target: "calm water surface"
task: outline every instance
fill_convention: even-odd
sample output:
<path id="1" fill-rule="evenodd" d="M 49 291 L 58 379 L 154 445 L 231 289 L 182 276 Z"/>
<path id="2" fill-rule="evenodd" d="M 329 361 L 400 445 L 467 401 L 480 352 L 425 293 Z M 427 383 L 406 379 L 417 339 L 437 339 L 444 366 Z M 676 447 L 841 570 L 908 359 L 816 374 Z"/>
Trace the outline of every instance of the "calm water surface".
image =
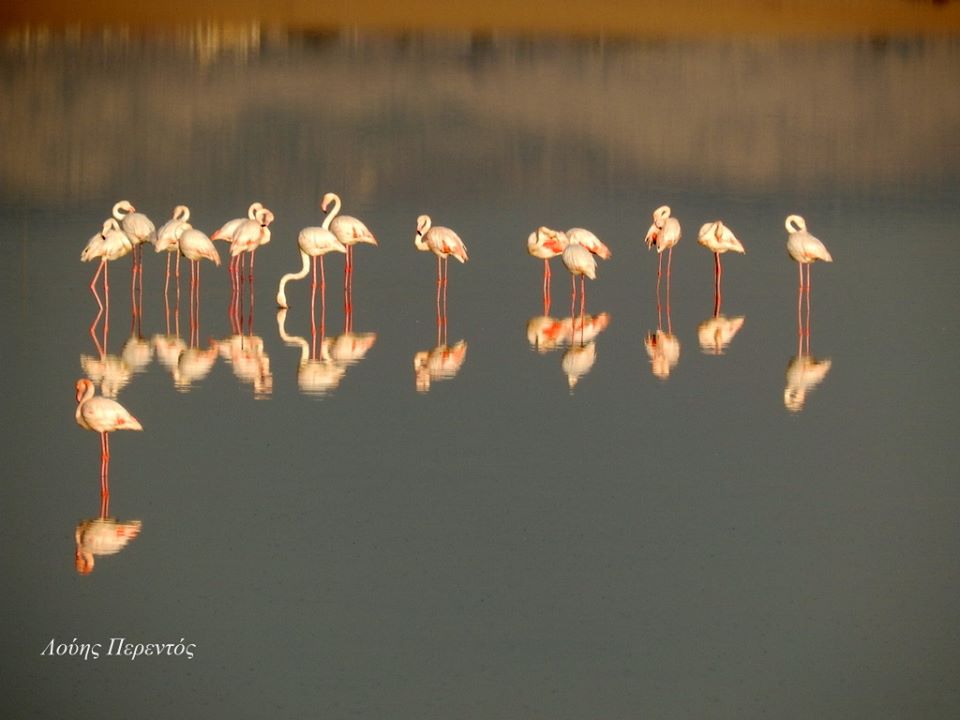
<path id="1" fill-rule="evenodd" d="M 366 718 L 955 717 L 960 713 L 958 418 L 956 398 L 960 180 L 960 44 L 954 40 L 673 42 L 529 40 L 508 37 L 307 35 L 255 30 L 142 37 L 123 33 L 9 33 L 0 56 L 4 140 L 0 153 L 5 478 L 1 492 L 5 616 L 0 659 L 9 717 L 197 716 Z M 276 213 L 272 243 L 257 254 L 252 312 L 246 295 L 238 334 L 226 270 L 204 266 L 199 327 L 191 344 L 185 274 L 178 346 L 163 305 L 164 257 L 144 256 L 142 318 L 132 325 L 128 258 L 112 265 L 110 333 L 99 348 L 88 331 L 97 309 L 78 253 L 121 197 L 161 224 L 177 203 L 191 206 L 193 225 L 209 233 L 259 199 Z M 312 364 L 308 282 L 288 287 L 291 309 L 278 320 L 273 300 L 279 275 L 297 269 L 296 232 L 321 221 L 319 199 L 333 189 L 381 242 L 357 249 L 351 326 L 373 343 L 360 362 Z M 145 431 L 112 436 L 110 516 L 143 523 L 138 536 L 83 577 L 74 570 L 74 528 L 100 515 L 98 439 L 75 426 L 74 381 L 88 374 L 140 418 Z M 554 260 L 552 322 L 542 320 L 542 264 L 525 253 L 526 234 L 540 225 L 591 228 L 614 252 L 588 287 L 585 342 L 569 344 L 569 279 Z M 785 254 L 784 216 L 801 213 L 836 259 L 813 269 L 809 349 L 823 377 L 800 398 L 796 270 Z M 434 260 L 412 247 L 417 216 L 454 228 L 469 245 L 470 262 L 449 268 L 446 341 L 463 364 L 428 376 L 437 338 Z M 721 353 L 703 325 L 715 316 L 712 256 L 695 242 L 700 224 L 720 217 L 734 229 L 748 253 L 725 259 L 721 313 L 740 327 Z M 653 209 L 666 202 L 683 224 L 684 237 L 674 254 L 669 307 L 657 308 L 656 259 L 642 244 Z M 136 643 L 196 643 L 195 658 L 109 657 L 104 649 L 115 636 Z M 332 341 L 345 331 L 341 256 L 328 258 L 325 334 Z M 104 643 L 100 659 L 41 656 L 48 642 Z"/>

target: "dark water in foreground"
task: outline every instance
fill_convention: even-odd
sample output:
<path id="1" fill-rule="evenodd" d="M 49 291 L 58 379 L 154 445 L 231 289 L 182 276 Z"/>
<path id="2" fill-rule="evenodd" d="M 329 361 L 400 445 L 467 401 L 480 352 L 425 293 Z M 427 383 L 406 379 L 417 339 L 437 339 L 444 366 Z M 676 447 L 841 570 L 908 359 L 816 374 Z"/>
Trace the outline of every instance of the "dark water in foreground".
<path id="1" fill-rule="evenodd" d="M 0 155 L 5 461 L 0 501 L 5 616 L 0 665 L 9 717 L 477 717 L 955 717 L 960 709 L 956 550 L 960 539 L 956 391 L 960 99 L 955 91 L 960 45 L 951 40 L 710 43 L 615 43 L 449 37 L 304 36 L 254 32 L 213 38 L 144 39 L 120 35 L 8 36 L 0 62 L 4 140 Z M 111 328 L 103 349 L 87 333 L 97 311 L 78 252 L 122 197 L 161 224 L 179 202 L 206 233 L 260 199 L 276 213 L 272 243 L 257 254 L 253 313 L 245 303 L 240 338 L 229 316 L 230 285 L 224 268 L 204 267 L 197 350 L 218 346 L 206 375 L 188 376 L 201 355 L 166 339 L 162 257 L 145 256 L 142 319 L 131 335 L 128 258 L 111 267 Z M 297 366 L 312 337 L 307 284 L 292 285 L 282 337 L 273 302 L 279 275 L 297 268 L 296 233 L 320 222 L 319 198 L 334 189 L 379 238 L 380 248 L 359 247 L 353 286 L 353 331 L 377 336 L 360 362 L 318 364 L 313 386 Z M 527 324 L 542 314 L 541 264 L 524 253 L 526 235 L 539 224 L 589 227 L 614 250 L 588 289 L 587 310 L 607 325 L 585 349 L 530 347 Z M 138 537 L 80 577 L 73 566 L 75 527 L 100 513 L 98 439 L 74 424 L 74 381 L 86 373 L 105 381 L 146 430 L 112 436 L 110 515 L 143 522 Z M 449 270 L 447 341 L 467 343 L 460 371 L 423 389 L 424 352 L 436 347 L 434 261 L 412 248 L 416 217 L 424 211 L 465 238 L 472 259 Z M 810 347 L 823 379 L 788 409 L 784 391 L 797 380 L 796 268 L 785 256 L 784 216 L 801 213 L 836 259 L 813 269 Z M 666 202 L 684 227 L 673 261 L 667 355 L 652 363 L 645 339 L 658 328 L 655 258 L 642 245 L 651 212 Z M 722 313 L 743 323 L 721 355 L 697 333 L 714 315 L 712 257 L 695 243 L 698 226 L 719 216 L 736 231 L 748 254 L 725 260 Z M 135 643 L 195 643 L 194 658 L 105 656 L 114 636 Z M 342 257 L 328 259 L 326 334 L 343 334 Z M 100 659 L 41 656 L 48 642 L 104 643 Z M 553 318 L 569 315 L 568 274 L 553 260 Z M 191 344 L 184 284 L 180 340 Z M 571 390 L 567 372 L 579 360 L 582 374 Z"/>

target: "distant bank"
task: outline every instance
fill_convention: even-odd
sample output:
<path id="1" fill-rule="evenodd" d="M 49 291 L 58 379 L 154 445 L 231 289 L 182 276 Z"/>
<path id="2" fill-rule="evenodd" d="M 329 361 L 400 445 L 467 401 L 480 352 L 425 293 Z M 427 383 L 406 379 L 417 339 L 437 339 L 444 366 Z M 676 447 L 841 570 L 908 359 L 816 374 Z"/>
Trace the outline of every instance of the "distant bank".
<path id="1" fill-rule="evenodd" d="M 0 5 L 0 25 L 7 27 L 29 24 L 71 25 L 78 24 L 157 27 L 206 21 L 231 23 L 256 21 L 266 26 L 274 24 L 290 28 L 319 29 L 350 27 L 373 30 L 404 31 L 408 30 L 576 34 L 633 37 L 777 36 L 824 36 L 930 34 L 960 34 L 960 2 L 949 0 L 725 0 L 711 4 L 698 0 L 623 0 L 616 2 L 597 0 L 474 0 L 467 2 L 460 0 L 295 0 L 279 3 L 269 0 L 168 0 L 161 3 L 131 3 L 127 0 L 92 0 L 79 4 L 72 0 L 18 0 Z"/>

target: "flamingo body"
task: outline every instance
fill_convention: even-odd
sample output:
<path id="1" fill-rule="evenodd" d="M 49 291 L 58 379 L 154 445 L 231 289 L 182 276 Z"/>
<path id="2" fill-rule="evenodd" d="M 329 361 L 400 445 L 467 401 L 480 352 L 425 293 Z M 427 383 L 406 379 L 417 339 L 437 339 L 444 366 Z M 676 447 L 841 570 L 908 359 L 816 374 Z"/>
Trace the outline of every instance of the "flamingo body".
<path id="1" fill-rule="evenodd" d="M 136 212 L 134 206 L 124 199 L 113 206 L 113 217 L 120 221 L 121 227 L 134 244 L 155 243 L 157 238 L 156 228 L 146 215 Z"/>
<path id="2" fill-rule="evenodd" d="M 565 266 L 572 275 L 586 276 L 592 280 L 596 279 L 596 260 L 593 254 L 584 246 L 576 243 L 571 242 L 562 253 L 562 261 Z"/>
<path id="3" fill-rule="evenodd" d="M 715 254 L 721 254 L 730 251 L 744 254 L 745 250 L 730 228 L 718 220 L 713 222 L 704 224 L 700 229 L 698 236 L 698 243 L 702 245 Z"/>
<path id="4" fill-rule="evenodd" d="M 648 248 L 656 247 L 658 254 L 670 249 L 678 243 L 681 237 L 681 227 L 679 221 L 670 215 L 671 211 L 670 206 L 661 206 L 654 211 L 653 216 L 654 222 L 648 230 L 645 240 Z"/>
<path id="5" fill-rule="evenodd" d="M 832 257 L 822 242 L 807 231 L 805 221 L 800 215 L 791 215 L 786 218 L 785 226 L 788 232 L 787 251 L 791 258 L 801 264 L 811 264 L 817 260 L 832 262 Z"/>
<path id="6" fill-rule="evenodd" d="M 239 228 L 247 219 L 254 220 L 259 212 L 264 211 L 264 206 L 259 202 L 253 202 L 248 209 L 248 214 L 246 218 L 236 218 L 227 222 L 211 235 L 211 240 L 223 240 L 229 243 L 232 242 L 234 235 Z"/>
<path id="7" fill-rule="evenodd" d="M 101 433 L 112 432 L 118 430 L 127 430 L 142 431 L 142 425 L 124 407 L 114 400 L 100 396 L 95 396 L 95 386 L 89 379 L 83 378 L 76 382 L 77 398 L 76 422 L 83 428 Z"/>
<path id="8" fill-rule="evenodd" d="M 190 218 L 190 208 L 184 205 L 179 205 L 174 209 L 172 219 L 165 223 L 158 229 L 156 234 L 155 251 L 159 253 L 163 251 L 174 252 L 178 251 L 178 239 L 181 232 L 187 227 L 189 227 L 188 222 Z"/>
<path id="9" fill-rule="evenodd" d="M 216 266 L 220 266 L 220 257 L 211 239 L 205 233 L 188 226 L 182 231 L 179 240 L 179 252 L 190 261 L 197 261 L 207 259 L 213 262 Z"/>
<path id="10" fill-rule="evenodd" d="M 449 228 L 441 226 L 432 226 L 432 219 L 425 214 L 418 217 L 415 244 L 418 250 L 433 252 L 437 257 L 445 260 L 452 256 L 461 263 L 465 263 L 468 259 L 466 246 L 456 232 Z"/>
<path id="11" fill-rule="evenodd" d="M 581 228 L 571 228 L 565 234 L 570 243 L 579 245 L 585 248 L 591 253 L 605 260 L 610 259 L 612 253 L 609 249 L 595 234 L 588 230 Z"/>
<path id="12" fill-rule="evenodd" d="M 86 262 L 98 258 L 104 261 L 113 261 L 131 252 L 134 246 L 133 241 L 122 230 L 117 220 L 110 218 L 104 222 L 101 232 L 93 236 L 88 242 L 80 256 L 81 261 Z"/>

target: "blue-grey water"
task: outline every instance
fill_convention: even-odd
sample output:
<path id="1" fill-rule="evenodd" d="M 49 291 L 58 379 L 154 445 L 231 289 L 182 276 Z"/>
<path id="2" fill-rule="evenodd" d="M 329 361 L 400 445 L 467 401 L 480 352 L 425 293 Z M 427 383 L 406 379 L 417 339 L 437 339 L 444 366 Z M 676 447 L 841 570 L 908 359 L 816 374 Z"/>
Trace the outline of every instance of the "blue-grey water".
<path id="1" fill-rule="evenodd" d="M 3 590 L 0 664 L 6 717 L 655 718 L 953 718 L 960 713 L 958 418 L 956 385 L 960 203 L 960 44 L 955 39 L 671 41 L 651 42 L 448 36 L 307 35 L 255 29 L 230 35 L 10 31 L 0 53 L 0 192 L 4 479 L 0 487 Z M 276 214 L 271 242 L 256 254 L 253 313 L 246 297 L 237 334 L 226 267 L 203 266 L 199 325 L 192 343 L 184 271 L 178 344 L 166 334 L 163 256 L 144 254 L 142 317 L 131 324 L 130 257 L 112 263 L 110 330 L 103 348 L 88 333 L 97 308 L 79 252 L 122 198 L 160 224 L 183 202 L 207 234 L 259 199 Z M 297 369 L 312 339 L 308 281 L 292 284 L 281 338 L 274 300 L 278 277 L 299 267 L 297 232 L 321 222 L 320 197 L 332 189 L 376 233 L 380 247 L 359 246 L 353 284 L 353 331 L 376 335 L 363 360 L 349 365 L 316 354 L 314 383 Z M 75 528 L 100 514 L 98 437 L 76 426 L 74 382 L 88 375 L 140 419 L 145 431 L 111 436 L 109 516 L 142 523 L 139 535 L 81 576 L 74 567 Z M 595 344 L 569 342 L 569 278 L 555 259 L 548 340 L 532 348 L 527 323 L 543 314 L 541 262 L 526 255 L 526 237 L 538 225 L 591 228 L 614 252 L 586 290 Z M 459 371 L 425 379 L 428 352 L 437 347 L 435 260 L 413 248 L 416 217 L 423 212 L 461 234 L 471 260 L 449 267 L 446 341 L 467 344 Z M 809 351 L 821 374 L 799 401 L 784 402 L 798 353 L 797 270 L 785 253 L 785 216 L 799 212 L 836 260 L 812 268 Z M 744 321 L 723 353 L 700 344 L 697 327 L 714 316 L 713 257 L 695 242 L 698 226 L 721 217 L 748 250 L 724 260 L 722 314 Z M 685 233 L 673 256 L 669 315 L 658 318 L 673 354 L 653 363 L 646 341 L 658 328 L 655 256 L 642 243 L 654 208 L 669 203 Z M 343 258 L 327 256 L 326 337 L 344 332 Z M 110 640 L 192 644 L 193 658 L 109 655 Z M 99 659 L 44 654 L 50 644 L 101 644 Z M 210 348 L 208 372 L 190 376 L 190 364 Z M 573 388 L 564 368 L 588 355 Z"/>

